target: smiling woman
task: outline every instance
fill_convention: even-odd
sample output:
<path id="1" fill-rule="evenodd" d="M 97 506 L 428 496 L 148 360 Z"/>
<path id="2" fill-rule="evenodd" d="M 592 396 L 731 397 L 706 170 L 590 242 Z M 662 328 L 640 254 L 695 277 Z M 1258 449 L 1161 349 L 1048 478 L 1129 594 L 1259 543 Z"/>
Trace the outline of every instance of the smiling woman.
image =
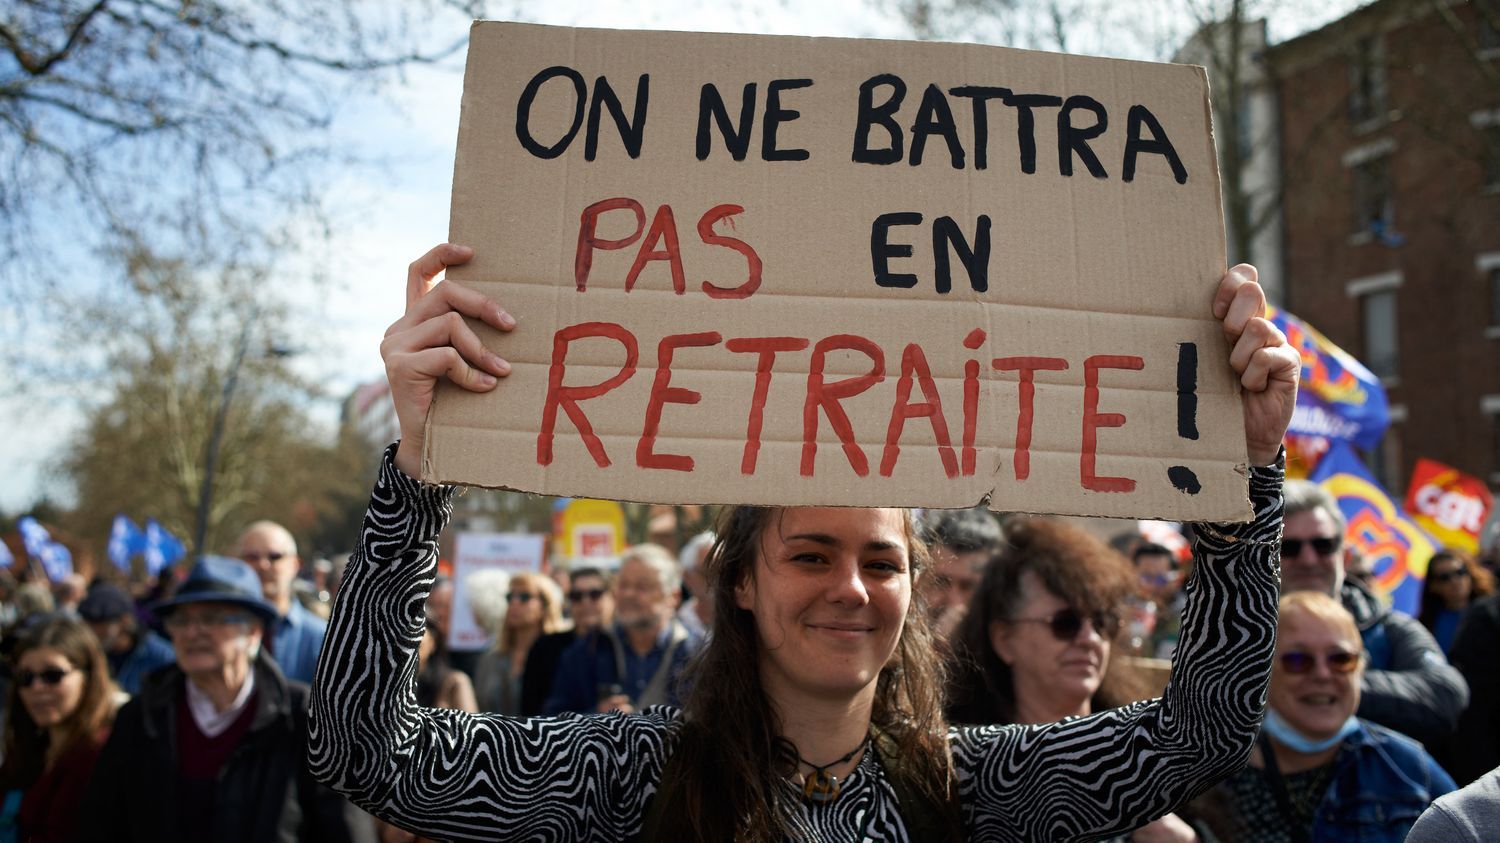
<path id="1" fill-rule="evenodd" d="M 1227 272 L 1212 304 L 1243 387 L 1253 522 L 1204 527 L 1175 671 L 1164 698 L 1053 724 L 950 728 L 943 717 L 941 661 L 923 608 L 911 596 L 928 556 L 903 510 L 733 507 L 725 511 L 706 569 L 715 605 L 713 629 L 693 670 L 683 707 L 653 706 L 638 714 L 518 718 L 432 710 L 416 706 L 411 678 L 423 627 L 420 607 L 435 578 L 438 536 L 448 520 L 455 490 L 414 480 L 423 447 L 423 425 L 439 378 L 485 393 L 510 371 L 454 313 L 468 315 L 504 332 L 518 328 L 515 319 L 472 289 L 433 282 L 438 272 L 473 255 L 465 248 L 445 244 L 412 264 L 408 274 L 408 313 L 388 330 L 383 350 L 403 439 L 387 451 L 316 673 L 308 758 L 312 772 L 382 818 L 409 830 L 455 839 L 847 841 L 1096 839 L 1129 831 L 1158 818 L 1244 763 L 1260 718 L 1274 630 L 1281 474 L 1277 448 L 1292 413 L 1299 360 L 1264 316 L 1264 297 L 1249 266 Z"/>

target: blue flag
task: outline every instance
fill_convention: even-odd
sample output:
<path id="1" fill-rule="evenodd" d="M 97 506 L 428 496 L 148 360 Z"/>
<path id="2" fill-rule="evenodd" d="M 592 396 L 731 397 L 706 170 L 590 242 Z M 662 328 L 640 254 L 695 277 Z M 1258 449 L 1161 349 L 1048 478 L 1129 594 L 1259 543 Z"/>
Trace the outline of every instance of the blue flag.
<path id="1" fill-rule="evenodd" d="M 1428 562 L 1438 546 L 1402 509 L 1379 484 L 1347 443 L 1334 441 L 1310 478 L 1333 494 L 1348 522 L 1345 534 L 1346 541 L 1361 550 L 1372 567 L 1371 586 L 1391 601 L 1393 608 L 1411 615 L 1417 615 Z"/>
<path id="2" fill-rule="evenodd" d="M 14 558 L 7 544 L 0 540 L 0 568 L 11 568 L 14 564 Z"/>
<path id="3" fill-rule="evenodd" d="M 116 567 L 129 575 L 131 569 L 130 561 L 133 556 L 144 551 L 146 546 L 146 535 L 131 519 L 122 514 L 117 514 L 112 525 L 107 554 Z"/>
<path id="4" fill-rule="evenodd" d="M 154 519 L 148 519 L 145 530 L 145 539 L 144 554 L 149 575 L 155 576 L 184 557 L 186 553 L 184 544 L 164 528 Z"/>
<path id="5" fill-rule="evenodd" d="M 50 581 L 57 582 L 62 580 L 73 573 L 72 556 L 68 548 L 58 542 L 50 542 L 38 556 Z"/>
<path id="6" fill-rule="evenodd" d="M 1309 325 L 1287 312 L 1268 307 L 1267 317 L 1285 333 L 1289 344 L 1299 352 L 1303 365 L 1293 418 L 1288 433 L 1346 441 L 1368 450 L 1377 446 L 1389 424 L 1388 399 L 1382 382 L 1361 363 Z"/>
<path id="7" fill-rule="evenodd" d="M 30 557 L 41 559 L 45 550 L 52 542 L 49 532 L 32 516 L 25 516 L 19 520 L 17 525 L 22 538 L 26 552 Z"/>

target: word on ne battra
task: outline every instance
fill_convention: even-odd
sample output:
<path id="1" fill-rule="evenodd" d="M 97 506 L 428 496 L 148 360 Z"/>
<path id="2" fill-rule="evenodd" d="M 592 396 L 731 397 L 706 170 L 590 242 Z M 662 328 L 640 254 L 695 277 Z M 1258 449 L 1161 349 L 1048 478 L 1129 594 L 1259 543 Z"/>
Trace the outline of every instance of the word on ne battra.
<path id="1" fill-rule="evenodd" d="M 1209 300 L 1225 268 L 1217 177 L 1202 69 L 962 45 L 591 30 L 480 22 L 472 33 L 454 180 L 451 239 L 476 247 L 476 259 L 449 275 L 499 300 L 520 322 L 508 335 L 476 325 L 484 341 L 513 364 L 513 374 L 490 395 L 443 389 L 429 419 L 423 477 L 545 493 L 670 502 L 818 503 L 962 506 L 987 498 L 996 509 L 1234 519 L 1248 516 L 1239 397 Z"/>

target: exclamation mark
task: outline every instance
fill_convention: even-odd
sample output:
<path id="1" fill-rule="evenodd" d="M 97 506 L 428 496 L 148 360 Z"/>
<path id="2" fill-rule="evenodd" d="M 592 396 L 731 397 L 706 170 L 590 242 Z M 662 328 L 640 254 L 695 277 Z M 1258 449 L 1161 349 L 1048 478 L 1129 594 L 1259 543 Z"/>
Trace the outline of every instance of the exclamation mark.
<path id="1" fill-rule="evenodd" d="M 1197 440 L 1199 435 L 1196 423 L 1197 397 L 1197 352 L 1195 343 L 1179 343 L 1177 375 L 1177 430 L 1179 437 L 1190 440 Z M 1175 488 L 1190 495 L 1194 495 L 1201 491 L 1201 484 L 1193 471 L 1186 466 L 1176 465 L 1168 468 L 1168 477 Z"/>

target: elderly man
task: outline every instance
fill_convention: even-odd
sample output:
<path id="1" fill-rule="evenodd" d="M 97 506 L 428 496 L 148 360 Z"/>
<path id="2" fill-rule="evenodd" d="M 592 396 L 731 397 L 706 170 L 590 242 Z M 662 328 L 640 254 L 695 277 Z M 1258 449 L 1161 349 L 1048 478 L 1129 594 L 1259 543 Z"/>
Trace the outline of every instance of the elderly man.
<path id="1" fill-rule="evenodd" d="M 310 683 L 327 629 L 326 622 L 308 610 L 294 597 L 293 584 L 301 567 L 295 540 L 284 527 L 269 521 L 261 521 L 248 526 L 239 539 L 239 558 L 251 566 L 259 577 L 264 598 L 276 608 L 277 617 L 269 628 L 267 647 L 285 675 L 299 682 Z"/>
<path id="2" fill-rule="evenodd" d="M 131 695 L 138 695 L 144 676 L 175 661 L 173 646 L 156 632 L 141 628 L 136 620 L 134 602 L 126 591 L 114 584 L 101 582 L 95 585 L 78 606 L 78 614 L 95 633 L 105 653 L 111 676 L 122 690 Z"/>
<path id="3" fill-rule="evenodd" d="M 310 778 L 305 767 L 307 686 L 287 680 L 261 649 L 265 630 L 279 615 L 262 597 L 257 573 L 238 560 L 207 556 L 196 565 L 173 598 L 154 607 L 172 637 L 177 664 L 148 677 L 139 694 L 121 710 L 97 764 L 79 820 L 78 841 L 339 841 L 351 838 L 344 814 L 348 803 Z"/>
<path id="4" fill-rule="evenodd" d="M 1369 659 L 1362 683 L 1358 716 L 1407 734 L 1434 749 L 1452 732 L 1469 699 L 1469 688 L 1460 672 L 1448 663 L 1431 634 L 1415 618 L 1389 610 L 1366 585 L 1345 577 L 1344 553 L 1346 521 L 1335 500 L 1323 487 L 1307 481 L 1289 480 L 1284 487 L 1285 512 L 1281 560 L 1282 592 L 1314 590 L 1339 599 L 1355 618 Z"/>
<path id="5" fill-rule="evenodd" d="M 563 653 L 551 694 L 545 706 L 546 713 L 577 712 L 638 711 L 655 704 L 679 704 L 675 679 L 700 641 L 675 620 L 682 575 L 677 560 L 663 547 L 647 544 L 628 548 L 614 580 L 614 622 L 576 641 Z"/>
<path id="6" fill-rule="evenodd" d="M 932 568 L 919 579 L 918 586 L 939 634 L 945 637 L 955 629 L 966 613 L 969 601 L 981 578 L 985 566 L 998 549 L 1002 539 L 1002 532 L 994 514 L 980 508 L 961 510 L 940 510 L 933 513 L 925 524 L 924 539 L 928 543 L 932 562 Z"/>

